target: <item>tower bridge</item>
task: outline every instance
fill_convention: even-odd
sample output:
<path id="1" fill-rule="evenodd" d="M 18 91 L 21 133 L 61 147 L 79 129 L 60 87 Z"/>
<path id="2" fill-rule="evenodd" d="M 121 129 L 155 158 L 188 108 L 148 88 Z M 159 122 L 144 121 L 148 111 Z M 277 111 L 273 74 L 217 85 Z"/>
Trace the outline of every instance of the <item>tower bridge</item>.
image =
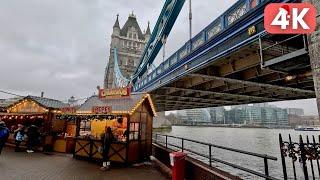
<path id="1" fill-rule="evenodd" d="M 163 111 L 231 105 L 302 99 L 315 98 L 316 94 L 314 85 L 313 70 L 310 61 L 308 37 L 304 35 L 276 35 L 268 34 L 264 27 L 264 9 L 268 3 L 277 2 L 299 3 L 301 0 L 239 0 L 225 12 L 206 27 L 156 68 L 152 72 L 148 72 L 147 68 L 154 60 L 163 44 L 162 39 L 168 37 L 171 29 L 185 1 L 167 0 L 152 34 L 147 44 L 137 69 L 131 80 L 134 92 L 147 92 L 151 94 L 158 111 Z M 312 56 L 312 60 L 319 58 Z"/>

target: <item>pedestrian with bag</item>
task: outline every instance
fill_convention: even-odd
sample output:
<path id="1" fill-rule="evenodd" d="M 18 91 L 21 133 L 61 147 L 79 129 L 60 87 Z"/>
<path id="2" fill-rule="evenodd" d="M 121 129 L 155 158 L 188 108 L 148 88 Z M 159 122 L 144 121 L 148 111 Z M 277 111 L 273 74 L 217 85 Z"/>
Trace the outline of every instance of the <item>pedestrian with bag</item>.
<path id="1" fill-rule="evenodd" d="M 25 130 L 23 125 L 22 124 L 18 124 L 18 129 L 14 131 L 15 147 L 15 152 L 21 152 L 20 146 L 21 144 L 25 139 Z"/>
<path id="2" fill-rule="evenodd" d="M 6 122 L 0 121 L 0 155 L 5 144 L 9 136 L 10 132 L 8 128 L 7 128 L 5 123 Z"/>
<path id="3" fill-rule="evenodd" d="M 102 142 L 102 149 L 103 161 L 103 165 L 100 169 L 103 171 L 110 170 L 110 168 L 109 153 L 111 145 L 114 139 L 114 136 L 110 127 L 106 127 L 105 129 L 105 133 L 103 134 L 101 138 Z"/>

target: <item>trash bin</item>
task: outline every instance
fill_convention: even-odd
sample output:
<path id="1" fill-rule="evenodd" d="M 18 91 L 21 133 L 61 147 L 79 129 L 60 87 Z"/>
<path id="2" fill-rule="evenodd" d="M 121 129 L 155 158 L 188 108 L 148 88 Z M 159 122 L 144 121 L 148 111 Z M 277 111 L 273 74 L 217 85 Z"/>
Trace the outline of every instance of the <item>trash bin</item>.
<path id="1" fill-rule="evenodd" d="M 174 152 L 170 153 L 170 163 L 172 167 L 172 180 L 184 180 L 185 178 L 185 160 L 186 154 L 181 152 Z"/>

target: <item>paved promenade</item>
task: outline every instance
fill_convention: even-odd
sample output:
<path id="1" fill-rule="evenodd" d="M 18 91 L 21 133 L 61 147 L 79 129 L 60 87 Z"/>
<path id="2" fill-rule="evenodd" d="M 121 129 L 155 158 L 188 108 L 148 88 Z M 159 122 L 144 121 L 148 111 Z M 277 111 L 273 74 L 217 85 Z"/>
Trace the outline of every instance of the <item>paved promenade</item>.
<path id="1" fill-rule="evenodd" d="M 95 164 L 73 159 L 71 155 L 60 154 L 48 155 L 37 153 L 28 154 L 24 152 L 15 153 L 12 149 L 5 149 L 0 156 L 0 179 L 7 180 L 77 180 L 145 180 L 143 179 L 152 180 L 164 180 L 165 178 L 157 171 L 151 167 L 147 167 L 117 168 L 112 169 L 111 171 L 105 172 L 100 171 L 98 166 Z"/>

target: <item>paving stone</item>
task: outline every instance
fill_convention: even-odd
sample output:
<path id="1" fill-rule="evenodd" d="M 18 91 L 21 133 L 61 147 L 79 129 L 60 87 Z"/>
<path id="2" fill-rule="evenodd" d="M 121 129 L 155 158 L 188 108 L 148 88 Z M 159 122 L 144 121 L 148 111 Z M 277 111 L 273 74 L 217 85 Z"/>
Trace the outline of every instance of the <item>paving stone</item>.
<path id="1" fill-rule="evenodd" d="M 16 153 L 12 148 L 5 148 L 0 157 L 0 179 L 7 180 L 106 180 L 104 179 L 111 180 L 164 180 L 165 178 L 156 170 L 151 167 L 142 166 L 142 167 L 117 168 L 113 168 L 109 171 L 105 172 L 100 171 L 99 167 L 95 164 L 84 161 L 73 159 L 72 155 L 62 154 L 57 154 L 49 155 L 41 153 L 33 153 L 29 154 L 25 152 Z"/>

